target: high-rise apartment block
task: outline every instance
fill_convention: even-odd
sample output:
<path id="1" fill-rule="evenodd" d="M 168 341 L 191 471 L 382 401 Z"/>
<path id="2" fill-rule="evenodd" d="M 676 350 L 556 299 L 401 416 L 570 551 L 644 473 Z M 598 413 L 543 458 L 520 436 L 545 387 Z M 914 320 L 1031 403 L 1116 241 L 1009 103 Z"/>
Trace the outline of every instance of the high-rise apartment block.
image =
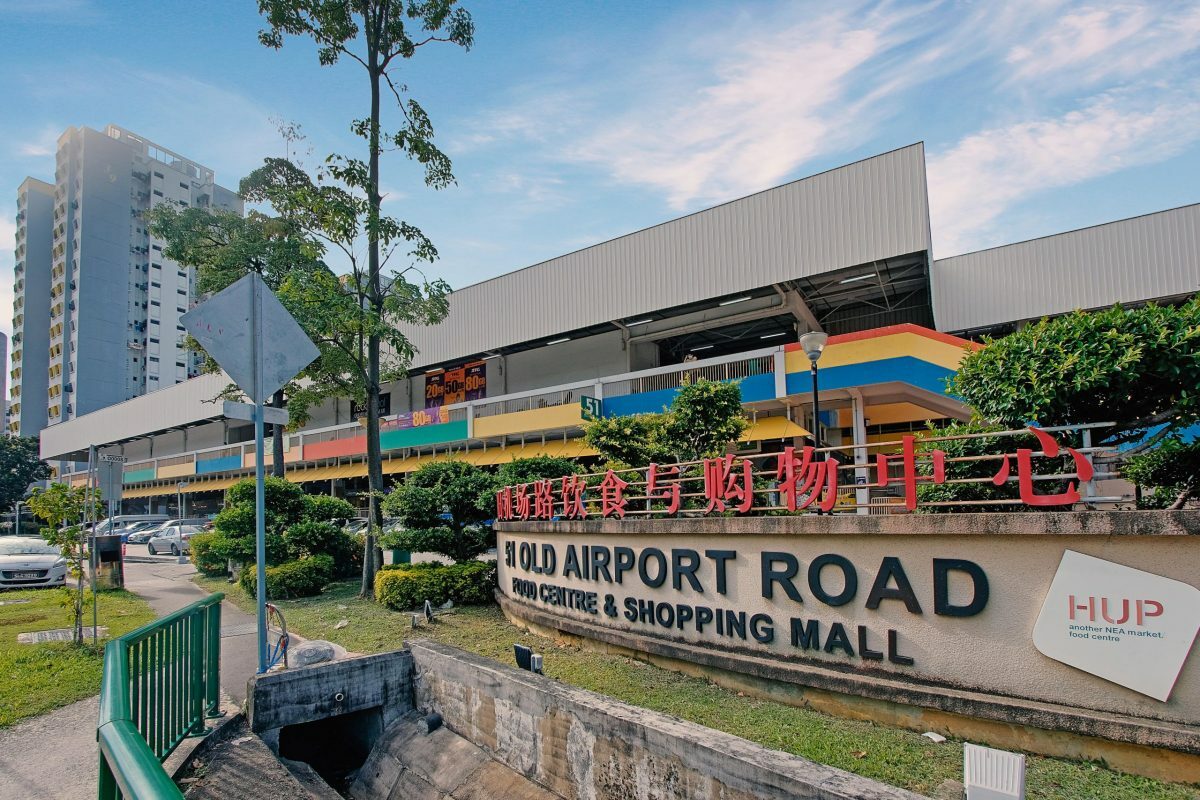
<path id="1" fill-rule="evenodd" d="M 242 212 L 242 201 L 235 193 L 215 184 L 213 171 L 119 127 L 109 125 L 103 133 L 86 127 L 70 128 L 59 138 L 49 214 L 44 209 L 47 185 L 29 178 L 20 189 L 30 210 L 37 199 L 37 230 L 32 212 L 18 224 L 17 280 L 22 281 L 22 230 L 31 254 L 35 235 L 47 249 L 49 260 L 24 260 L 25 286 L 14 305 L 14 333 L 22 331 L 21 342 L 14 342 L 13 397 L 21 402 L 9 431 L 33 436 L 42 428 L 187 379 L 199 373 L 199 358 L 182 347 L 184 332 L 178 319 L 195 301 L 194 271 L 163 257 L 164 243 L 149 234 L 145 212 L 165 202 L 180 208 L 203 207 Z M 37 387 L 27 378 L 35 370 L 39 373 Z M 41 404 L 41 417 L 34 413 L 32 404 Z M 31 276 L 35 267 L 40 273 L 36 283 Z"/>
<path id="2" fill-rule="evenodd" d="M 12 322 L 11 378 L 8 431 L 13 434 L 36 435 L 46 424 L 47 402 L 50 301 L 51 246 L 55 189 L 53 185 L 28 177 L 18 188 L 13 315 Z"/>

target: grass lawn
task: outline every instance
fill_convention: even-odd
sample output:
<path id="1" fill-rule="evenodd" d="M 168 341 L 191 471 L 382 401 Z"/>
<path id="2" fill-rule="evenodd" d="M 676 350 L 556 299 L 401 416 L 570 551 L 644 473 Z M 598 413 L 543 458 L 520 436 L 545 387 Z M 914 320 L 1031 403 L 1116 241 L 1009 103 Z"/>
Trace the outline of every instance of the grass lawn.
<path id="1" fill-rule="evenodd" d="M 98 693 L 102 674 L 102 642 L 94 649 L 89 642 L 80 648 L 68 643 L 17 644 L 18 633 L 72 627 L 71 611 L 62 605 L 63 593 L 56 589 L 0 592 L 0 670 L 0 728 L 5 728 L 20 720 L 47 712 Z M 153 620 L 155 616 L 147 603 L 129 592 L 114 590 L 99 593 L 98 624 L 109 626 L 109 637 L 114 638 Z M 91 612 L 90 607 L 85 610 L 85 621 L 90 628 Z"/>
<path id="2" fill-rule="evenodd" d="M 513 665 L 512 643 L 527 643 L 546 655 L 546 676 L 650 709 L 674 715 L 781 750 L 928 795 L 947 779 L 962 781 L 962 747 L 957 741 L 936 745 L 914 732 L 837 718 L 807 710 L 747 697 L 703 681 L 622 657 L 589 652 L 526 633 L 508 623 L 496 606 L 462 608 L 413 634 L 409 617 L 357 598 L 357 582 L 336 583 L 318 598 L 278 602 L 290 629 L 304 637 L 329 640 L 361 654 L 397 649 L 405 638 L 430 638 Z M 1164 783 L 1114 772 L 1100 765 L 1032 756 L 1027 759 L 1027 797 L 1048 800 L 1192 800 L 1200 797 L 1200 788 Z M 228 600 L 253 613 L 253 601 L 238 587 L 221 580 L 197 579 L 208 591 L 224 591 Z M 339 631 L 335 626 L 342 619 L 351 623 Z"/>

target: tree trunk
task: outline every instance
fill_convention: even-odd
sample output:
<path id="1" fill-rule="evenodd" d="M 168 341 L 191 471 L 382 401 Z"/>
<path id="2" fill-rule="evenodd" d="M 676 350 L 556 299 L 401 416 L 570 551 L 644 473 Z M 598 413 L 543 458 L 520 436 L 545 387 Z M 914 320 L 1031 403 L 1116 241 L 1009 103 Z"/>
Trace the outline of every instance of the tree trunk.
<path id="1" fill-rule="evenodd" d="M 1185 508 L 1188 501 L 1195 493 L 1200 482 L 1196 477 L 1187 482 L 1170 507 L 1170 510 L 1179 510 Z"/>
<path id="2" fill-rule="evenodd" d="M 373 583 L 378 568 L 376 535 L 382 530 L 382 508 L 383 480 L 379 429 L 380 359 L 380 338 L 373 326 L 368 339 L 366 386 L 367 422 L 366 428 L 369 495 L 369 521 L 365 544 L 362 581 L 360 597 L 373 598 Z M 371 105 L 369 139 L 368 212 L 368 254 L 367 297 L 372 314 L 382 315 L 383 311 L 380 270 L 380 250 L 377 232 L 381 201 L 379 192 L 380 122 L 380 74 L 377 64 L 378 55 L 369 43 L 369 73 L 371 81 Z"/>
<path id="3" fill-rule="evenodd" d="M 272 469 L 271 473 L 274 477 L 283 478 L 285 474 L 284 443 L 284 425 L 272 425 Z M 284 390 L 280 389 L 274 393 L 270 405 L 275 408 L 284 408 Z"/>

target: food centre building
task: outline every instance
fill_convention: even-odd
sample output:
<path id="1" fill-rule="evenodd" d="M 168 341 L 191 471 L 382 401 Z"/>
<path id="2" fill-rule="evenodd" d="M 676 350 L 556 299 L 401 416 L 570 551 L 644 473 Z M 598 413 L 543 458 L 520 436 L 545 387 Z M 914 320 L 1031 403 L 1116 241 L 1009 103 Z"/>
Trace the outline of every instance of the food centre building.
<path id="1" fill-rule="evenodd" d="M 381 401 L 384 472 L 397 477 L 433 459 L 453 457 L 488 466 L 538 454 L 584 457 L 592 455 L 581 436 L 585 409 L 612 416 L 661 411 L 686 379 L 739 380 L 750 426 L 739 445 L 740 453 L 764 453 L 803 442 L 817 426 L 824 444 L 871 443 L 923 428 L 929 420 L 966 419 L 971 411 L 945 390 L 965 350 L 984 334 L 1000 335 L 1039 317 L 1121 304 L 1180 302 L 1200 290 L 1200 204 L 944 259 L 933 258 L 923 144 L 914 144 L 614 239 L 455 291 L 444 323 L 407 332 L 418 350 L 409 379 L 386 385 Z M 217 510 L 227 487 L 253 472 L 252 425 L 223 417 L 216 398 L 229 379 L 209 374 L 46 428 L 40 437 L 44 459 L 83 463 L 89 448 L 125 455 L 124 511 L 172 511 L 185 493 L 190 514 Z M 366 479 L 363 409 L 343 398 L 316 409 L 308 426 L 285 436 L 286 477 L 315 493 L 335 493 L 360 502 Z M 820 419 L 813 420 L 809 362 L 796 341 L 810 329 L 830 334 L 820 365 Z M 896 500 L 891 488 L 858 488 L 861 510 L 887 510 Z"/>

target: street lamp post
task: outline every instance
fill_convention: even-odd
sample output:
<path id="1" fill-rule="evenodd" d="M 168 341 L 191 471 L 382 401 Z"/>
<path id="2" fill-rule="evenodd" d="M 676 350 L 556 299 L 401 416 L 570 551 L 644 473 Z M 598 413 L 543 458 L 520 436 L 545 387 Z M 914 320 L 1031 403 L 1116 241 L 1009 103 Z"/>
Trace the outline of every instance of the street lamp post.
<path id="1" fill-rule="evenodd" d="M 815 448 L 819 449 L 823 446 L 820 434 L 820 415 L 818 369 L 818 362 L 828 341 L 828 335 L 822 332 L 812 331 L 802 335 L 798 341 L 810 361 L 813 399 L 813 437 Z M 818 455 L 824 461 L 824 453 Z M 822 512 L 818 508 L 818 514 Z"/>
<path id="2" fill-rule="evenodd" d="M 186 519 L 185 509 L 183 504 L 184 500 L 183 489 L 188 486 L 188 482 L 184 481 L 177 482 L 177 511 L 181 521 L 178 527 L 179 534 L 178 555 L 178 563 L 183 564 L 187 564 L 188 558 L 184 551 L 183 526 L 182 520 Z"/>

